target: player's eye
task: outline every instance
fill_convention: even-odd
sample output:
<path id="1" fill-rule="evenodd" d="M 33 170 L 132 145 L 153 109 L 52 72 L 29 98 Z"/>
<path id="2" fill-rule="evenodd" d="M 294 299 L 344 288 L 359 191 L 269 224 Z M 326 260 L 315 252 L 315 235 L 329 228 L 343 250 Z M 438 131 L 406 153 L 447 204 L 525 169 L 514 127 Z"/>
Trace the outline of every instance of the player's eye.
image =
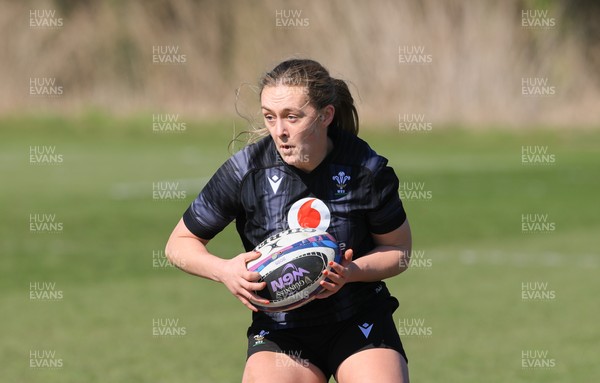
<path id="1" fill-rule="evenodd" d="M 264 119 L 268 122 L 273 122 L 275 119 L 273 115 L 267 114 L 268 115 L 264 115 Z"/>
<path id="2" fill-rule="evenodd" d="M 288 120 L 293 122 L 298 120 L 298 116 L 294 115 L 288 115 L 287 118 Z"/>

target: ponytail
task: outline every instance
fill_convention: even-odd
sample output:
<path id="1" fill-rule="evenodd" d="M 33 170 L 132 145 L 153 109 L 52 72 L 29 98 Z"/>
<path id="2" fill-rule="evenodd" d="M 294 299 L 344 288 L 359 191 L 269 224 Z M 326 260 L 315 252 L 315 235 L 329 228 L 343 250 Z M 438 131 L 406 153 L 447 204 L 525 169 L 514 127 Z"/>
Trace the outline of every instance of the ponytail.
<path id="1" fill-rule="evenodd" d="M 338 128 L 354 135 L 358 135 L 359 129 L 359 119 L 356 107 L 355 107 L 353 98 L 347 85 L 343 80 L 332 78 L 335 89 L 335 98 L 336 100 L 334 106 L 336 110 L 332 124 Z"/>

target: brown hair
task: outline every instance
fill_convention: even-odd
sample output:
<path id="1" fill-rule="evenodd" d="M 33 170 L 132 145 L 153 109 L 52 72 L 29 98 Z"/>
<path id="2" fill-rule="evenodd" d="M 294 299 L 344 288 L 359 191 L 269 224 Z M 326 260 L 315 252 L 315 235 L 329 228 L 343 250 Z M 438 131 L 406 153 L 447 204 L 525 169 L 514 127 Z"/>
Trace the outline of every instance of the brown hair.
<path id="1" fill-rule="evenodd" d="M 328 71 L 318 62 L 308 59 L 291 59 L 278 64 L 274 69 L 267 73 L 260 79 L 259 88 L 261 94 L 264 87 L 282 85 L 304 87 L 308 90 L 309 103 L 319 109 L 332 104 L 336 110 L 331 125 L 357 136 L 359 129 L 359 119 L 354 100 L 346 83 L 342 80 L 331 77 Z"/>

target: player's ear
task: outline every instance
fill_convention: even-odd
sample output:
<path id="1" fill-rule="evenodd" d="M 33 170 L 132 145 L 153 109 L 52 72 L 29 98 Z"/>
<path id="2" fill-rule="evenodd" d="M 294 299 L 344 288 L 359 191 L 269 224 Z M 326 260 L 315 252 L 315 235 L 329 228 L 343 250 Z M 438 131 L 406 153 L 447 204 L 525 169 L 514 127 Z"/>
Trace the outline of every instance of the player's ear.
<path id="1" fill-rule="evenodd" d="M 330 104 L 321 109 L 320 120 L 325 127 L 329 126 L 333 120 L 335 113 L 335 108 L 334 106 Z"/>

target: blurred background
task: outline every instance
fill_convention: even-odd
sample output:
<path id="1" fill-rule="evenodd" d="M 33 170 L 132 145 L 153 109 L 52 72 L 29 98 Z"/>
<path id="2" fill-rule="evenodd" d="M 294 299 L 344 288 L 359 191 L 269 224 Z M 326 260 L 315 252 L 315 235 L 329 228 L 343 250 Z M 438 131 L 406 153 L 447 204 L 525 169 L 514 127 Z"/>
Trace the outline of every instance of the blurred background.
<path id="1" fill-rule="evenodd" d="M 594 0 L 448 1 L 280 1 L 274 0 L 240 1 L 183 0 L 173 1 L 79 1 L 3 1 L 0 22 L 2 41 L 0 108 L 2 112 L 44 110 L 70 112 L 96 108 L 122 114 L 174 110 L 197 118 L 230 116 L 234 113 L 234 90 L 244 83 L 255 84 L 259 76 L 287 57 L 314 57 L 330 69 L 333 75 L 351 81 L 365 119 L 383 122 L 395 122 L 399 113 L 406 111 L 424 113 L 433 121 L 478 124 L 496 123 L 513 126 L 521 124 L 569 125 L 589 125 L 598 121 L 597 109 L 600 89 L 600 34 L 597 21 L 600 16 L 600 6 Z M 65 88 L 59 103 L 30 98 L 27 84 L 31 77 L 52 77 Z M 557 89 L 553 97 L 521 97 L 522 78 L 541 78 Z M 408 53 L 424 55 L 426 62 L 399 60 L 402 48 Z M 152 50 L 157 48 L 170 56 L 161 61 Z M 45 9 L 55 16 L 40 14 Z M 30 17 L 30 9 L 39 12 Z"/>
<path id="2" fill-rule="evenodd" d="M 250 313 L 223 286 L 182 273 L 166 260 L 163 246 L 179 218 L 218 167 L 231 155 L 230 140 L 252 124 L 260 124 L 256 84 L 261 75 L 286 58 L 312 57 L 350 85 L 361 119 L 360 136 L 388 160 L 400 178 L 399 192 L 409 216 L 415 242 L 410 270 L 386 283 L 402 304 L 394 315 L 409 358 L 412 382 L 594 382 L 600 380 L 598 306 L 600 247 L 597 197 L 600 191 L 600 2 L 591 0 L 526 0 L 482 1 L 448 0 L 304 1 L 160 0 L 134 1 L 0 0 L 0 255 L 0 305 L 4 314 L 0 332 L 0 382 L 237 382 L 242 378 Z M 211 252 L 228 259 L 244 250 L 232 225 L 210 243 Z"/>

